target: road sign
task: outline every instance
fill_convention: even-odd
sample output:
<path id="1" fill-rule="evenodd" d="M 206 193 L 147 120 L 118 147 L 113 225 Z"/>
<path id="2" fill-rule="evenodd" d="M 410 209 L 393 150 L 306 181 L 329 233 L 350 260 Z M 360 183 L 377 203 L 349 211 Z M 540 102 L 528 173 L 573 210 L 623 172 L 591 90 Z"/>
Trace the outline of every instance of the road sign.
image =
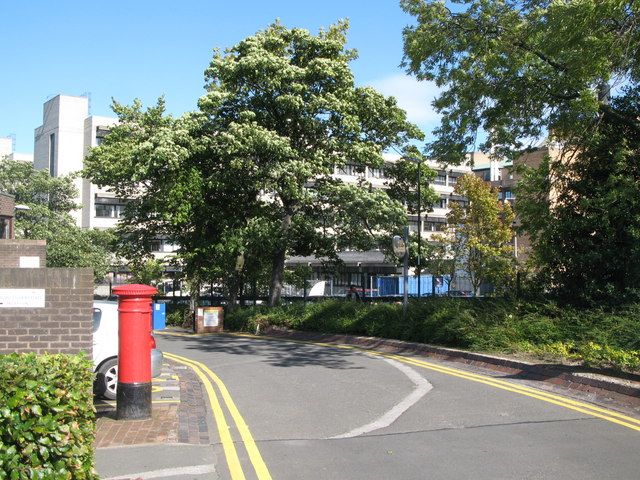
<path id="1" fill-rule="evenodd" d="M 399 257 L 403 257 L 405 255 L 406 251 L 406 244 L 402 237 L 395 235 L 392 239 L 392 245 L 394 253 Z"/>

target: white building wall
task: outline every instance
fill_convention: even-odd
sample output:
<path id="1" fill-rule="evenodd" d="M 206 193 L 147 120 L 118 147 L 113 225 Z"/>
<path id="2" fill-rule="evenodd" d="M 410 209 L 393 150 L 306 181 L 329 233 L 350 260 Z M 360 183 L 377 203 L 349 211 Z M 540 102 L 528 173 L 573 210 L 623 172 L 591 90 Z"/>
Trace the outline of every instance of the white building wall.
<path id="1" fill-rule="evenodd" d="M 27 154 L 23 153 L 13 152 L 13 138 L 9 137 L 0 137 L 0 160 L 5 158 L 9 160 L 33 163 L 33 154 Z"/>
<path id="2" fill-rule="evenodd" d="M 88 179 L 82 179 L 82 228 L 111 228 L 116 226 L 118 219 L 114 217 L 96 217 L 95 201 L 97 196 L 114 197 L 107 189 L 102 189 L 93 184 Z M 84 147 L 83 158 L 89 153 L 90 149 L 98 145 L 97 134 L 97 130 L 107 130 L 117 123 L 117 119 L 110 117 L 92 116 L 84 119 Z"/>
<path id="3" fill-rule="evenodd" d="M 1 159 L 10 155 L 13 153 L 13 139 L 10 137 L 0 137 L 0 159 Z"/>
<path id="4" fill-rule="evenodd" d="M 15 152 L 8 156 L 9 160 L 18 161 L 29 163 L 33 163 L 34 159 L 33 154 L 19 153 Z"/>
<path id="5" fill-rule="evenodd" d="M 55 177 L 68 175 L 79 172 L 83 168 L 84 148 L 84 120 L 88 115 L 88 98 L 62 95 L 58 95 L 46 102 L 43 107 L 43 124 L 35 130 L 34 149 L 34 168 L 42 170 L 47 170 Z M 82 206 L 82 192 L 83 186 L 81 177 L 74 180 L 74 184 L 78 192 L 76 203 Z M 71 213 L 78 225 L 82 225 L 82 208 Z"/>

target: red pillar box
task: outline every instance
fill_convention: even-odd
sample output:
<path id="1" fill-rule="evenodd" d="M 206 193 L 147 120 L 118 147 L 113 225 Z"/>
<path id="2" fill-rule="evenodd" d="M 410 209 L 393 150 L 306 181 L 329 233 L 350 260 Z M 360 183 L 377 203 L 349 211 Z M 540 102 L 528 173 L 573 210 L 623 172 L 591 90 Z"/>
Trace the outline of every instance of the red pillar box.
<path id="1" fill-rule="evenodd" d="M 118 379 L 116 400 L 117 404 L 117 418 L 127 420 L 146 419 L 151 418 L 151 328 L 152 298 L 157 292 L 156 288 L 139 284 L 131 284 L 115 287 L 112 292 L 118 296 L 119 328 Z"/>

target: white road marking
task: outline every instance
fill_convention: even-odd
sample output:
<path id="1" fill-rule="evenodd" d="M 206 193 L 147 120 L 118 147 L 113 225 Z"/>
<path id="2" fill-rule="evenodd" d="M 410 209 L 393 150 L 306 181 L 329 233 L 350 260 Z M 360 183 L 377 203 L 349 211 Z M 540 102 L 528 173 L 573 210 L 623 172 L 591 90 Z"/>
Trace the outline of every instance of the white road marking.
<path id="1" fill-rule="evenodd" d="M 195 475 L 211 473 L 216 473 L 215 465 L 201 465 L 197 466 L 193 466 L 172 468 L 128 474 L 107 478 L 102 480 L 131 480 L 132 478 L 145 480 L 150 479 L 158 478 L 181 475 Z"/>
<path id="2" fill-rule="evenodd" d="M 433 388 L 431 384 L 419 374 L 411 368 L 406 365 L 391 359 L 384 358 L 384 360 L 403 372 L 414 384 L 414 390 L 400 402 L 395 405 L 387 412 L 377 419 L 370 423 L 352 430 L 346 433 L 328 438 L 333 439 L 350 438 L 362 435 L 379 429 L 386 428 L 394 422 L 406 411 L 417 402 Z"/>

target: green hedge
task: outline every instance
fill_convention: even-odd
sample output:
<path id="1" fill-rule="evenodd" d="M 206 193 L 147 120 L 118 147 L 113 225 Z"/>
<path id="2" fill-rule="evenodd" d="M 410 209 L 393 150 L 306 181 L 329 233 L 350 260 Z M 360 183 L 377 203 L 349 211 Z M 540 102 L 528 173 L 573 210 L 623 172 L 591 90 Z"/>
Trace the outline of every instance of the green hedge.
<path id="1" fill-rule="evenodd" d="M 373 336 L 488 352 L 525 352 L 542 356 L 552 356 L 580 361 L 595 367 L 611 367 L 624 370 L 637 370 L 637 360 L 640 355 L 640 305 L 636 304 L 614 309 L 577 309 L 559 306 L 553 303 L 536 303 L 488 298 L 470 299 L 448 298 L 437 298 L 411 302 L 406 321 L 402 317 L 402 305 L 383 303 L 373 304 L 335 300 L 331 300 L 308 304 L 299 303 L 275 308 L 257 307 L 238 309 L 226 316 L 225 327 L 234 330 L 255 332 L 257 326 L 276 325 L 298 330 Z M 564 348 L 554 349 L 552 345 L 572 345 L 567 355 L 562 354 Z"/>
<path id="2" fill-rule="evenodd" d="M 45 479 L 49 480 L 68 479 L 97 479 L 94 466 L 95 413 L 92 394 L 93 371 L 91 361 L 84 355 L 57 355 L 12 354 L 0 356 L 0 479 Z"/>

